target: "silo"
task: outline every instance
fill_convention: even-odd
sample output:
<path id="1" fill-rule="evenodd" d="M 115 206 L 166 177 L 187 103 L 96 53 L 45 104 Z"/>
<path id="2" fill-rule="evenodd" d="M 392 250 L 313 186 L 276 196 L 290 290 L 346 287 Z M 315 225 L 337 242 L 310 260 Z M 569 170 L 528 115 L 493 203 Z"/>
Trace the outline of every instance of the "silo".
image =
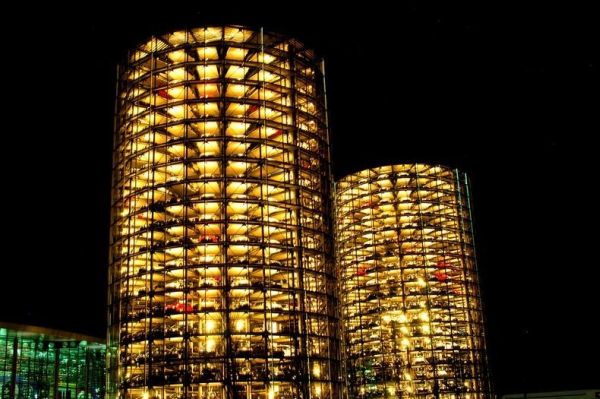
<path id="1" fill-rule="evenodd" d="M 490 395 L 484 337 L 482 307 L 476 265 L 468 181 L 465 173 L 439 165 L 401 164 L 368 169 L 343 177 L 336 186 L 337 265 L 339 269 L 346 364 L 351 398 L 486 398 Z"/>
<path id="2" fill-rule="evenodd" d="M 215 26 L 180 31 L 153 37 L 130 52 L 118 76 L 116 127 L 115 131 L 109 305 L 109 396 L 128 398 L 265 398 L 336 398 L 340 396 L 338 320 L 332 238 L 330 172 L 322 62 L 300 42 L 283 36 L 237 26 Z"/>

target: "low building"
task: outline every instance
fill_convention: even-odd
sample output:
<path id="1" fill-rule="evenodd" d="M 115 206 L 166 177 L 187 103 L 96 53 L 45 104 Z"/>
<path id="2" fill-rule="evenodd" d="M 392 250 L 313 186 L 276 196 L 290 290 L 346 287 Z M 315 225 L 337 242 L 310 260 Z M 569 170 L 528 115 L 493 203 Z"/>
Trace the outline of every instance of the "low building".
<path id="1" fill-rule="evenodd" d="M 18 324 L 0 323 L 0 399 L 99 399 L 104 397 L 105 389 L 105 355 L 106 347 L 102 339 L 73 333 L 50 329 Z"/>

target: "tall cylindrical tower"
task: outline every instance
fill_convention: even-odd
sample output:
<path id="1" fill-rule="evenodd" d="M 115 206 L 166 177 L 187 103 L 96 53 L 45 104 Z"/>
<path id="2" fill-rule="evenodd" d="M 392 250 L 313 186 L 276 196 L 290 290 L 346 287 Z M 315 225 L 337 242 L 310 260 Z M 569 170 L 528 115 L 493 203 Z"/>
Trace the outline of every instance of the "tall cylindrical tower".
<path id="1" fill-rule="evenodd" d="M 320 61 L 297 40 L 240 27 L 220 26 L 187 30 L 154 37 L 131 52 L 119 75 L 115 142 L 109 308 L 110 397 L 132 398 L 245 398 L 338 398 L 340 394 L 338 325 L 332 241 L 329 161 L 323 72 Z"/>
<path id="2" fill-rule="evenodd" d="M 489 398 L 489 388 L 481 303 L 477 277 L 467 178 L 465 174 L 440 166 L 414 164 L 386 166 L 362 171 L 345 177 L 338 183 L 336 196 L 337 260 L 340 269 L 342 314 L 346 347 L 346 367 L 350 382 L 351 398 Z"/>

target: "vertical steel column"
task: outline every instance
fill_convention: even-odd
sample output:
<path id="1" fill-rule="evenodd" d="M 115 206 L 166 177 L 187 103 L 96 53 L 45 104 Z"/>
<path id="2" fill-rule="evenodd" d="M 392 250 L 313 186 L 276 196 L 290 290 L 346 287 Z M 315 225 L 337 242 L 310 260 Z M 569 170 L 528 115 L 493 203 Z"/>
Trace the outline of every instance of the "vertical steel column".
<path id="1" fill-rule="evenodd" d="M 13 339 L 13 347 L 12 345 L 13 353 L 11 371 L 11 381 L 9 395 L 10 399 L 15 399 L 17 381 L 18 359 L 19 344 L 19 340 L 16 334 Z"/>
<path id="2" fill-rule="evenodd" d="M 53 380 L 54 398 L 57 399 L 61 399 L 59 390 L 60 372 L 60 362 L 61 344 L 58 342 L 54 342 L 54 382 Z"/>

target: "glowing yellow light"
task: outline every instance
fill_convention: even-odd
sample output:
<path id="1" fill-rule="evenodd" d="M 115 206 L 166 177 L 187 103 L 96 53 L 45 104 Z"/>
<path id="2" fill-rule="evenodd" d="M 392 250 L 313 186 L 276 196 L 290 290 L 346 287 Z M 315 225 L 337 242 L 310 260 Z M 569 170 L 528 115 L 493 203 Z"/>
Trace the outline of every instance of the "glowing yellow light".
<path id="1" fill-rule="evenodd" d="M 205 328 L 206 332 L 210 332 L 214 331 L 216 324 L 213 320 L 207 320 L 205 326 Z"/>
<path id="2" fill-rule="evenodd" d="M 227 94 L 234 97 L 241 98 L 244 94 L 247 88 L 243 85 L 229 85 L 227 89 Z"/>
<path id="3" fill-rule="evenodd" d="M 268 64 L 275 60 L 275 57 L 270 55 L 271 54 L 260 53 L 258 56 L 259 63 L 260 62 L 264 62 L 262 63 Z"/>
<path id="4" fill-rule="evenodd" d="M 211 352 L 214 351 L 216 345 L 215 340 L 211 338 L 212 339 L 207 339 L 206 344 L 206 346 L 207 352 Z"/>
<path id="5" fill-rule="evenodd" d="M 318 364 L 314 364 L 312 369 L 313 375 L 314 377 L 319 378 L 321 375 L 321 369 L 319 365 Z"/>
<path id="6" fill-rule="evenodd" d="M 470 316 L 460 309 L 472 306 L 475 323 L 479 317 L 478 299 L 465 298 L 463 284 L 468 284 L 476 278 L 471 269 L 462 275 L 455 267 L 460 264 L 460 255 L 453 249 L 456 242 L 470 242 L 471 238 L 458 229 L 461 218 L 470 216 L 462 212 L 466 191 L 461 177 L 449 168 L 419 164 L 386 166 L 361 171 L 340 179 L 336 189 L 337 255 L 342 275 L 341 283 L 342 303 L 347 310 L 343 317 L 350 341 L 346 347 L 348 359 L 360 358 L 361 362 L 347 361 L 348 375 L 359 375 L 365 362 L 387 357 L 390 351 L 400 362 L 395 363 L 393 374 L 369 367 L 367 379 L 352 381 L 349 385 L 350 397 L 374 396 L 387 397 L 424 395 L 432 390 L 438 376 L 448 381 L 454 379 L 461 386 L 464 381 L 460 375 L 465 369 L 473 376 L 473 360 L 463 360 L 460 355 L 453 353 L 444 354 L 442 358 L 461 362 L 461 369 L 443 366 L 428 367 L 438 356 L 438 351 L 446 351 L 452 348 L 470 348 L 472 340 L 462 338 L 470 335 Z M 469 378 L 471 389 L 461 390 L 472 392 L 472 398 L 485 395 L 476 384 L 478 377 Z M 305 112 L 315 107 L 309 99 L 299 105 Z M 392 341 L 390 346 L 371 345 L 381 339 Z M 300 69 L 307 77 L 316 72 L 309 67 Z M 314 129 L 307 121 L 300 123 L 302 129 Z M 418 221 L 421 214 L 428 214 L 426 224 Z M 358 344 L 369 341 L 367 351 Z M 399 265 L 396 257 L 403 254 Z M 400 376 L 400 382 L 391 375 Z M 307 143 L 309 149 L 315 144 Z M 448 398 L 458 395 L 448 394 Z"/>
<path id="7" fill-rule="evenodd" d="M 184 68 L 177 68 L 169 71 L 168 73 L 169 79 L 170 77 L 172 81 L 180 81 L 186 79 L 187 75 L 187 74 Z"/>
<path id="8" fill-rule="evenodd" d="M 235 328 L 237 332 L 244 330 L 246 325 L 245 321 L 241 319 L 238 319 L 235 324 Z"/>
<path id="9" fill-rule="evenodd" d="M 225 355 L 224 341 L 233 333 L 235 349 L 226 354 L 254 377 L 264 363 L 256 349 L 260 338 L 269 341 L 269 352 L 275 357 L 303 356 L 307 371 L 318 382 L 306 387 L 308 393 L 330 399 L 329 383 L 338 384 L 328 364 L 340 349 L 320 344 L 310 350 L 318 364 L 293 345 L 292 333 L 299 331 L 294 312 L 304 311 L 300 295 L 291 302 L 288 288 L 293 288 L 300 272 L 283 270 L 294 263 L 294 255 L 284 247 L 308 247 L 303 265 L 318 273 L 326 271 L 319 255 L 331 246 L 322 238 L 332 232 L 329 225 L 322 222 L 330 216 L 322 206 L 330 190 L 317 190 L 328 177 L 320 172 L 328 160 L 319 154 L 326 142 L 322 111 L 324 96 L 316 96 L 315 70 L 319 66 L 302 54 L 297 70 L 287 50 L 293 43 L 265 36 L 235 27 L 220 26 L 176 32 L 151 39 L 134 52 L 122 78 L 135 79 L 119 95 L 120 104 L 116 166 L 124 178 L 116 179 L 114 188 L 119 194 L 113 211 L 120 240 L 115 240 L 114 253 L 127 261 L 115 261 L 111 267 L 131 282 L 115 291 L 122 296 L 139 298 L 139 303 L 152 301 L 152 309 L 139 313 L 140 307 L 129 307 L 117 324 L 140 337 L 157 335 L 159 317 L 163 319 L 161 340 L 169 344 L 149 346 L 132 339 L 131 355 L 155 359 L 155 367 L 176 370 L 167 364 L 171 355 L 185 353 L 212 357 Z M 203 377 L 190 383 L 189 391 L 204 397 L 222 397 L 225 393 L 219 373 L 206 373 L 194 366 L 192 356 L 184 356 L 193 374 L 202 373 Z M 305 288 L 328 296 L 305 303 L 312 313 L 330 308 L 335 297 L 329 276 L 323 276 Z M 264 381 L 260 388 L 253 383 L 244 391 L 260 399 L 289 397 L 292 387 Z M 136 383 L 132 399 L 149 399 L 161 396 L 157 388 L 175 381 L 167 378 L 153 390 Z M 146 375 L 136 362 L 119 362 L 116 372 L 132 371 L 129 378 L 140 384 Z M 311 189 L 304 198 L 318 209 L 308 211 L 291 209 L 301 185 Z M 294 69 L 303 76 L 298 98 L 285 95 L 291 88 L 290 70 Z M 312 133 L 292 142 L 292 133 L 298 127 Z M 275 363 L 268 367 L 275 377 L 287 371 Z M 296 107 L 302 114 L 302 120 L 291 120 Z M 235 361 L 240 351 L 251 354 Z M 305 219 L 310 230 L 302 233 Z M 389 321 L 394 320 L 396 311 L 390 313 Z M 258 63 L 272 63 L 267 69 Z M 193 335 L 191 342 L 181 335 Z M 226 307 L 222 297 L 231 299 Z M 177 387 L 168 394 L 180 393 Z M 264 264 L 260 271 L 255 265 Z"/>
<path id="10" fill-rule="evenodd" d="M 198 47 L 197 52 L 201 60 L 202 59 L 206 60 L 213 59 L 218 59 L 218 53 L 216 47 L 202 47 L 204 48 L 199 48 Z"/>

